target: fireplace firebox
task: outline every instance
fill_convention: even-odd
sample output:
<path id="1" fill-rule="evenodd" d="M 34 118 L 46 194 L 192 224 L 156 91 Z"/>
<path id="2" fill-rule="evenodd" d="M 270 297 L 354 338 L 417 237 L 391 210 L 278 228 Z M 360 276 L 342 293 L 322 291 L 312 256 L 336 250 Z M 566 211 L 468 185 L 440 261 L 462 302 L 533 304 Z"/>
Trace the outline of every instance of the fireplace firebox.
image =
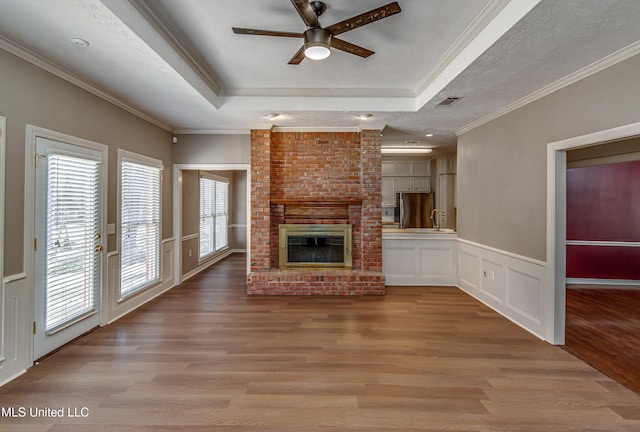
<path id="1" fill-rule="evenodd" d="M 329 268 L 352 269 L 352 226 L 348 224 L 280 224 L 279 229 L 279 269 L 304 268 Z"/>

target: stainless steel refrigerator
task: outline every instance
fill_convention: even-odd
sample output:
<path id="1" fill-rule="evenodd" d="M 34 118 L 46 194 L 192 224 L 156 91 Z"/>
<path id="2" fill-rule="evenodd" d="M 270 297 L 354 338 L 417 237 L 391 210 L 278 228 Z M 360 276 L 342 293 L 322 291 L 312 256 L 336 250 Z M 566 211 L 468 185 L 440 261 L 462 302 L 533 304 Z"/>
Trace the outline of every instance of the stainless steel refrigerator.
<path id="1" fill-rule="evenodd" d="M 433 228 L 433 222 L 431 219 L 431 215 L 434 208 L 434 193 L 421 193 L 403 192 L 398 194 L 397 198 L 398 206 L 395 213 L 399 218 L 400 228 Z"/>

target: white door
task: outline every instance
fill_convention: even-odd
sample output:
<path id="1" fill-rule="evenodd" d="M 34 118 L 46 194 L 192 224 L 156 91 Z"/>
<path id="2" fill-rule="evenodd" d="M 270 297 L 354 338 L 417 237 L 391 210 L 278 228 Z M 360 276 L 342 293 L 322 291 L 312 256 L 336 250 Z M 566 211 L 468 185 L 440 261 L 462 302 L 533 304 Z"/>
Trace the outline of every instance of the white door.
<path id="1" fill-rule="evenodd" d="M 101 227 L 102 179 L 102 153 L 96 150 L 39 137 L 36 141 L 36 173 L 35 238 L 34 360 L 39 358 L 99 325 L 102 251 Z"/>

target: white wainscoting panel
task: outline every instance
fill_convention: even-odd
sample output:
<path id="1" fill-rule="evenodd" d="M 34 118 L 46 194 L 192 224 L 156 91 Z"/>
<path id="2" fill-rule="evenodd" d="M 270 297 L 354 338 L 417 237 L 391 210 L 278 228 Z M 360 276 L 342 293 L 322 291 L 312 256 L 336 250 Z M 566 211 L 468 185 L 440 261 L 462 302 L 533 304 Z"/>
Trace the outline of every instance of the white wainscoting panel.
<path id="1" fill-rule="evenodd" d="M 0 335 L 1 348 L 0 363 L 0 386 L 22 374 L 31 366 L 31 354 L 32 340 L 31 333 L 33 317 L 33 310 L 25 275 L 17 275 L 4 278 L 2 285 L 4 297 L 2 316 L 2 335 Z"/>
<path id="2" fill-rule="evenodd" d="M 465 291 L 476 291 L 479 289 L 480 281 L 480 264 L 477 255 L 471 253 L 458 248 L 458 286 Z"/>
<path id="3" fill-rule="evenodd" d="M 458 279 L 457 286 L 541 339 L 545 339 L 545 331 L 544 326 L 545 318 L 551 316 L 553 311 L 546 311 L 543 303 L 546 293 L 546 263 L 482 245 L 458 238 Z"/>
<path id="4" fill-rule="evenodd" d="M 444 286 L 455 286 L 457 277 L 456 260 L 456 234 L 425 234 L 421 235 L 411 234 L 397 234 L 383 233 L 383 270 L 387 285 L 421 285 Z"/>
<path id="5" fill-rule="evenodd" d="M 119 301 L 119 263 L 120 255 L 116 252 L 112 252 L 108 254 L 107 261 L 108 274 L 107 275 L 107 303 L 105 309 L 105 317 L 103 317 L 103 325 L 110 323 L 120 318 L 170 289 L 174 286 L 173 279 L 174 271 L 173 267 L 174 259 L 174 239 L 170 239 L 162 242 L 161 280 L 162 282 L 137 294 L 127 298 L 123 301 Z"/>
<path id="6" fill-rule="evenodd" d="M 497 262 L 484 258 L 480 258 L 481 277 L 480 278 L 480 293 L 481 293 L 491 298 L 498 303 L 503 303 L 504 297 L 504 284 L 505 280 L 504 271 L 504 266 Z"/>

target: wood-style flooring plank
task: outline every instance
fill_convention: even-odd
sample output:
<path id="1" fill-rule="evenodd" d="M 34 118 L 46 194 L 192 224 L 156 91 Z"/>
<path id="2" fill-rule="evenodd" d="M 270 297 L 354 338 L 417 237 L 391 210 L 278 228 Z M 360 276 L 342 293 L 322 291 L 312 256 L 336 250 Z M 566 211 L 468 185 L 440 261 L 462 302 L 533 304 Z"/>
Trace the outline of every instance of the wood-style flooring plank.
<path id="1" fill-rule="evenodd" d="M 566 338 L 564 349 L 640 395 L 640 289 L 618 289 L 609 287 L 604 289 L 582 288 L 567 288 L 566 303 Z"/>
<path id="2" fill-rule="evenodd" d="M 399 431 L 454 432 L 603 432 L 640 430 L 640 397 L 572 355 L 533 336 L 454 287 L 389 287 L 386 297 L 250 297 L 245 294 L 246 254 L 233 255 L 107 327 L 98 329 L 49 356 L 20 377 L 0 388 L 0 407 L 11 407 L 88 408 L 87 417 L 0 417 L 0 431 L 33 432 L 300 432 L 390 432 Z"/>

